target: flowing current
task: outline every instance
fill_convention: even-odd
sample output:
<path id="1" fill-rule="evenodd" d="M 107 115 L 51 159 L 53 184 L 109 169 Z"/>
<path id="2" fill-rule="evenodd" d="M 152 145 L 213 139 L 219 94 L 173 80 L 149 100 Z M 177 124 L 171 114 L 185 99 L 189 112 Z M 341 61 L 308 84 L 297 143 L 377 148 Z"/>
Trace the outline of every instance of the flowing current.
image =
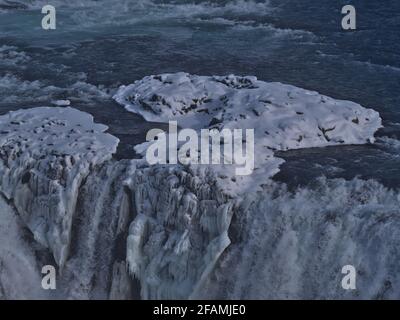
<path id="1" fill-rule="evenodd" d="M 398 110 L 400 86 L 400 19 L 395 15 L 400 9 L 398 1 L 352 1 L 358 12 L 358 31 L 342 32 L 340 10 L 347 1 L 251 1 L 160 1 L 154 0 L 52 1 L 57 10 L 57 30 L 46 31 L 41 28 L 41 8 L 47 1 L 0 1 L 0 114 L 22 109 L 56 105 L 57 101 L 69 100 L 72 107 L 91 114 L 95 122 L 107 125 L 109 133 L 120 140 L 115 153 L 104 151 L 104 158 L 91 160 L 75 173 L 74 164 L 63 164 L 49 172 L 44 158 L 23 164 L 7 182 L 3 179 L 0 203 L 0 298 L 199 298 L 400 298 L 399 259 L 400 114 Z M 377 132 L 376 144 L 336 146 L 285 151 L 276 154 L 285 161 L 271 183 L 261 191 L 231 199 L 217 189 L 209 175 L 162 168 L 145 168 L 130 160 L 139 157 L 132 147 L 143 141 L 147 130 L 164 125 L 146 121 L 141 116 L 127 111 L 112 99 L 117 89 L 149 75 L 176 72 L 204 75 L 251 75 L 268 82 L 277 81 L 316 91 L 334 98 L 353 101 L 380 113 L 384 127 Z M 57 291 L 44 291 L 41 287 L 41 266 L 56 265 L 58 273 Z M 347 291 L 341 288 L 341 268 L 349 263 L 357 269 L 357 290 Z M 64 168 L 78 189 L 60 189 L 58 196 L 49 197 L 53 180 L 63 181 Z M 58 212 L 68 218 L 61 222 L 46 212 Z M 34 172 L 29 178 L 24 171 Z"/>

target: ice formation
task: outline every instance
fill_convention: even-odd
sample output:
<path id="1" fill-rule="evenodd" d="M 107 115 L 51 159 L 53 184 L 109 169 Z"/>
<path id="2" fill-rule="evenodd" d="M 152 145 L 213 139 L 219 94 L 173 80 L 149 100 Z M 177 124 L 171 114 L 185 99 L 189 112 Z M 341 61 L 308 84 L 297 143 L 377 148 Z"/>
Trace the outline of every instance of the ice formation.
<path id="1" fill-rule="evenodd" d="M 106 133 L 106 126 L 94 123 L 90 115 L 72 108 L 44 107 L 11 112 L 0 117 L 0 206 L 7 216 L 0 224 L 4 229 L 4 220 L 20 219 L 20 226 L 9 231 L 7 239 L 17 239 L 24 226 L 30 230 L 37 242 L 33 249 L 27 245 L 21 258 L 32 262 L 48 248 L 59 268 L 58 288 L 54 297 L 84 298 L 132 298 L 138 290 L 142 298 L 274 298 L 331 297 L 344 298 L 395 297 L 399 290 L 397 259 L 399 195 L 374 182 L 358 181 L 323 181 L 314 188 L 300 189 L 293 193 L 276 183 L 262 184 L 257 192 L 231 194 L 213 167 L 170 165 L 149 166 L 144 159 L 118 161 L 112 158 L 119 140 Z M 250 77 L 199 77 L 182 74 L 151 76 L 119 90 L 115 98 L 130 110 L 142 114 L 147 120 L 166 121 L 174 118 L 183 127 L 256 128 L 257 152 L 272 162 L 265 180 L 276 172 L 281 161 L 274 156 L 274 150 L 323 146 L 346 143 L 364 143 L 373 141 L 373 134 L 381 125 L 379 115 L 354 103 L 334 100 L 316 93 L 276 83 L 269 84 Z M 339 263 L 354 264 L 362 271 L 359 291 L 347 293 L 338 289 Z M 10 242 L 0 243 L 0 266 L 13 263 L 7 253 L 25 245 L 20 238 L 12 247 Z M 1 277 L 0 296 L 13 297 L 16 293 L 4 288 L 5 279 Z M 43 257 L 41 261 L 51 262 L 50 257 Z"/>
<path id="2" fill-rule="evenodd" d="M 132 289 L 125 283 L 129 273 L 124 273 L 125 257 L 131 274 L 140 279 L 143 298 L 185 298 L 200 287 L 220 255 L 230 243 L 227 233 L 232 213 L 231 205 L 226 196 L 213 184 L 213 174 L 195 173 L 183 168 L 148 168 L 143 161 L 116 161 L 111 159 L 119 140 L 104 132 L 108 127 L 93 123 L 93 117 L 74 108 L 36 108 L 11 112 L 0 118 L 0 170 L 1 176 L 0 193 L 12 204 L 39 244 L 49 249 L 60 269 L 63 291 L 56 294 L 80 299 L 89 298 L 109 298 L 127 297 Z M 119 254 L 121 239 L 127 238 L 127 256 Z"/>
<path id="3" fill-rule="evenodd" d="M 65 263 L 70 243 L 70 233 L 72 222 L 72 218 L 75 212 L 79 187 L 94 165 L 100 164 L 110 158 L 115 151 L 120 140 L 103 132 L 108 128 L 100 124 L 94 124 L 92 116 L 71 108 L 47 108 L 43 107 L 12 112 L 0 118 L 0 190 L 7 199 L 12 200 L 21 217 L 32 232 L 36 241 L 52 250 L 57 263 L 61 266 Z"/>
<path id="4" fill-rule="evenodd" d="M 220 256 L 230 243 L 228 232 L 232 217 L 235 202 L 227 197 L 215 184 L 213 175 L 190 171 L 184 168 L 152 167 L 138 172 L 128 180 L 128 184 L 135 193 L 135 206 L 137 215 L 129 227 L 129 235 L 127 239 L 127 260 L 129 267 L 129 271 L 139 279 L 141 284 L 141 296 L 146 299 L 175 298 L 183 299 L 190 297 L 200 289 L 212 270 Z"/>
<path id="5" fill-rule="evenodd" d="M 40 265 L 36 258 L 34 247 L 26 236 L 27 232 L 24 229 L 24 225 L 11 206 L 0 195 L 0 300 L 7 299 L 44 299 L 48 297 L 41 287 Z"/>

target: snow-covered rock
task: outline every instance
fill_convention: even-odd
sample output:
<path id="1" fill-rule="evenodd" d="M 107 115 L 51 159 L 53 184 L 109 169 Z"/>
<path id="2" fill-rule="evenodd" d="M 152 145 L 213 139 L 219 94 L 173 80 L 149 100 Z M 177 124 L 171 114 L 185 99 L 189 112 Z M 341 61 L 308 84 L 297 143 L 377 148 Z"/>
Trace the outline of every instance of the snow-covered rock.
<path id="1" fill-rule="evenodd" d="M 118 143 L 117 139 L 105 133 L 106 126 L 94 124 L 91 116 L 73 108 L 50 108 L 38 108 L 16 111 L 0 117 L 1 132 L 0 141 L 0 192 L 12 202 L 21 218 L 39 243 L 49 248 L 57 263 L 62 269 L 59 295 L 79 299 L 128 297 L 131 288 L 125 283 L 127 276 L 123 271 L 124 262 L 115 259 L 126 259 L 129 273 L 140 279 L 142 298 L 186 298 L 199 289 L 230 242 L 228 235 L 233 203 L 215 183 L 213 173 L 195 172 L 183 167 L 149 167 L 144 160 L 116 161 L 111 159 Z M 121 257 L 118 238 L 126 236 L 127 247 L 126 256 Z"/>
<path id="2" fill-rule="evenodd" d="M 185 73 L 165 74 L 146 77 L 130 85 L 121 87 L 113 98 L 128 110 L 142 115 L 146 120 L 160 122 L 177 121 L 179 127 L 195 129 L 199 132 L 203 129 L 254 129 L 254 137 L 255 165 L 253 174 L 246 177 L 236 177 L 234 186 L 229 178 L 222 182 L 227 190 L 243 192 L 247 187 L 253 189 L 257 186 L 265 183 L 278 172 L 283 160 L 275 157 L 273 151 L 347 144 L 362 144 L 374 142 L 374 134 L 381 126 L 381 119 L 378 113 L 371 109 L 367 109 L 353 102 L 336 100 L 313 91 L 306 90 L 289 85 L 259 81 L 256 77 L 222 76 L 197 76 Z M 214 170 L 221 172 L 220 176 L 234 176 L 230 166 L 214 166 Z"/>
<path id="3" fill-rule="evenodd" d="M 121 87 L 114 97 L 116 101 L 125 106 L 127 110 L 140 114 L 148 121 L 168 122 L 175 119 L 180 127 L 198 129 L 214 127 L 220 128 L 241 129 L 251 128 L 256 130 L 256 141 L 260 149 L 269 148 L 276 150 L 284 150 L 342 144 L 363 144 L 374 141 L 374 134 L 381 125 L 381 120 L 378 113 L 371 109 L 367 109 L 353 102 L 336 100 L 313 91 L 306 90 L 289 85 L 260 81 L 255 77 L 240 77 L 232 75 L 224 77 L 216 76 L 209 77 L 178 73 L 145 77 L 131 85 Z"/>
<path id="4" fill-rule="evenodd" d="M 108 128 L 103 125 L 93 123 L 93 117 L 86 113 L 70 108 L 49 108 L 43 107 L 11 112 L 4 116 L 0 117 L 0 191 L 7 199 L 12 200 L 22 219 L 33 233 L 36 240 L 41 244 L 51 249 L 58 264 L 62 267 L 66 260 L 70 243 L 70 234 L 72 219 L 76 209 L 76 204 L 79 188 L 93 166 L 100 164 L 109 159 L 116 150 L 119 139 L 103 132 Z"/>

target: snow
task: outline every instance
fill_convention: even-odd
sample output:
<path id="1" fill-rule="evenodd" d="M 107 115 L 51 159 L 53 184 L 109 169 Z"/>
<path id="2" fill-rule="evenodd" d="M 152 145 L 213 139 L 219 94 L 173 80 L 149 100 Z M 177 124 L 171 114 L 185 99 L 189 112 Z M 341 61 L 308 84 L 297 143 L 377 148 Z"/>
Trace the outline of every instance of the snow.
<path id="1" fill-rule="evenodd" d="M 55 100 L 57 101 L 52 101 L 52 104 L 56 106 L 69 106 L 71 104 L 69 100 Z"/>
<path id="2" fill-rule="evenodd" d="M 93 116 L 69 107 L 44 107 L 14 111 L 0 117 L 0 190 L 1 232 L 0 259 L 6 267 L 0 274 L 1 294 L 7 298 L 16 296 L 5 278 L 18 276 L 29 277 L 34 283 L 27 288 L 36 288 L 35 258 L 30 247 L 21 237 L 23 227 L 28 229 L 39 244 L 47 247 L 59 268 L 57 296 L 78 299 L 130 298 L 138 289 L 142 299 L 239 298 L 296 298 L 309 297 L 344 298 L 395 297 L 398 290 L 398 209 L 400 196 L 375 182 L 361 181 L 323 181 L 313 189 L 299 189 L 293 193 L 268 179 L 277 172 L 283 160 L 275 157 L 274 151 L 301 148 L 353 143 L 357 144 L 374 142 L 373 134 L 382 125 L 378 113 L 351 102 L 335 100 L 313 92 L 282 84 L 261 82 L 252 77 L 201 77 L 181 74 L 151 76 L 119 90 L 114 98 L 133 112 L 140 113 L 148 120 L 165 122 L 176 119 L 182 127 L 199 129 L 212 127 L 211 119 L 219 129 L 255 128 L 258 168 L 250 178 L 252 189 L 241 180 L 232 181 L 229 170 L 221 174 L 222 170 L 211 165 L 163 165 L 149 166 L 145 159 L 116 161 L 113 157 L 119 140 L 105 132 L 108 127 L 93 122 Z M 339 288 L 340 264 L 354 264 L 362 273 L 359 292 L 345 292 Z M 21 249 L 19 257 L 11 259 L 7 252 Z M 15 264 L 21 267 L 15 274 L 10 266 Z M 138 280 L 141 288 L 136 288 L 134 278 Z M 144 152 L 148 144 L 140 145 Z"/>
<path id="3" fill-rule="evenodd" d="M 378 113 L 371 109 L 367 109 L 353 102 L 337 100 L 311 91 L 279 83 L 268 83 L 251 76 L 243 77 L 231 75 L 223 77 L 219 76 L 198 76 L 185 73 L 176 73 L 145 77 L 128 86 L 121 86 L 113 98 L 128 110 L 141 115 L 148 121 L 160 122 L 177 121 L 180 128 L 190 128 L 199 131 L 203 129 L 255 129 L 255 173 L 247 177 L 235 177 L 236 183 L 232 184 L 230 179 L 223 180 L 226 189 L 234 193 L 246 191 L 264 183 L 278 172 L 283 160 L 273 156 L 276 150 L 284 151 L 294 149 L 346 144 L 362 144 L 375 142 L 374 134 L 381 126 L 381 119 Z M 214 169 L 220 172 L 220 176 L 234 176 L 231 167 L 213 165 Z M 143 155 L 149 144 L 136 147 Z"/>
<path id="4" fill-rule="evenodd" d="M 177 73 L 146 77 L 128 86 L 122 86 L 114 96 L 115 100 L 125 106 L 127 110 L 140 114 L 148 121 L 168 122 L 175 119 L 180 127 L 198 129 L 214 127 L 221 128 L 255 128 L 261 151 L 266 147 L 278 150 L 284 150 L 342 144 L 363 144 L 374 141 L 374 134 L 381 125 L 381 120 L 378 113 L 371 109 L 367 109 L 353 102 L 336 100 L 318 93 L 279 83 L 269 83 L 260 81 L 255 77 L 240 77 L 231 75 L 224 77 L 215 76 L 211 77 L 190 75 L 185 73 Z M 218 120 L 217 124 L 213 125 L 212 119 Z"/>
<path id="5" fill-rule="evenodd" d="M 103 125 L 93 123 L 93 116 L 71 108 L 51 108 L 43 107 L 11 112 L 0 118 L 0 190 L 7 199 L 12 200 L 22 219 L 31 230 L 36 240 L 41 244 L 52 249 L 56 261 L 61 267 L 65 263 L 68 251 L 72 218 L 75 211 L 77 196 L 77 191 L 93 165 L 99 164 L 110 158 L 120 140 L 103 132 L 108 128 Z"/>

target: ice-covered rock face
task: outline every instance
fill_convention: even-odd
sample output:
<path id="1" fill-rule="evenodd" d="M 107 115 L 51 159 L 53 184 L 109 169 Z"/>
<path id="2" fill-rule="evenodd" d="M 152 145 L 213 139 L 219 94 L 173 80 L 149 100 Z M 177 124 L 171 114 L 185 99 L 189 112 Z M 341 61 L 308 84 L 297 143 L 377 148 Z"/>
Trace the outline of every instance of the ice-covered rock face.
<path id="1" fill-rule="evenodd" d="M 141 297 L 146 298 L 186 298 L 199 289 L 222 253 L 230 243 L 228 233 L 234 201 L 228 199 L 215 183 L 215 176 L 211 173 L 189 171 L 182 167 L 148 167 L 144 161 L 115 161 L 109 160 L 117 147 L 118 139 L 105 133 L 106 126 L 93 123 L 93 119 L 90 115 L 71 108 L 39 108 L 16 111 L 0 117 L 0 201 L 4 195 L 14 206 L 19 215 L 40 244 L 50 249 L 57 263 L 63 270 L 59 283 L 62 289 L 57 295 L 80 299 L 109 297 L 114 298 L 129 297 L 128 273 L 124 272 L 125 258 L 115 252 L 120 251 L 118 237 L 127 237 L 127 249 L 126 260 L 130 274 L 138 278 L 141 284 Z"/>
<path id="2" fill-rule="evenodd" d="M 214 267 L 220 256 L 230 244 L 228 230 L 231 223 L 235 201 L 227 197 L 215 184 L 215 178 L 209 173 L 191 171 L 183 168 L 165 167 L 161 168 L 153 167 L 137 171 L 127 182 L 134 195 L 135 208 L 137 216 L 131 224 L 127 241 L 127 260 L 130 272 L 141 281 L 141 297 L 147 299 L 184 299 L 190 297 L 200 289 Z"/>
<path id="3" fill-rule="evenodd" d="M 381 126 L 381 119 L 378 113 L 371 109 L 367 109 L 353 102 L 336 100 L 318 93 L 279 83 L 269 83 L 260 81 L 255 77 L 221 76 L 197 76 L 183 73 L 149 76 L 128 86 L 122 86 L 114 97 L 116 101 L 125 106 L 127 110 L 140 114 L 148 121 L 167 122 L 173 120 L 178 121 L 178 126 L 197 130 L 210 128 L 225 129 L 255 129 L 255 171 L 248 179 L 238 178 L 237 182 L 243 192 L 246 185 L 252 188 L 265 182 L 279 171 L 279 167 L 283 160 L 275 158 L 273 150 L 284 150 L 344 144 L 362 144 L 374 142 L 374 134 Z M 223 175 L 232 175 L 227 169 L 214 166 L 215 170 L 223 172 Z"/>
<path id="4" fill-rule="evenodd" d="M 399 197 L 395 194 L 386 195 L 386 190 L 368 191 L 371 184 L 339 185 L 291 194 L 272 183 L 255 192 L 256 187 L 276 173 L 282 160 L 274 157 L 274 150 L 373 141 L 373 134 L 381 126 L 378 113 L 350 102 L 338 101 L 295 87 L 259 81 L 252 77 L 200 77 L 181 74 L 151 76 L 119 90 L 115 98 L 132 111 L 142 114 L 146 119 L 160 121 L 177 120 L 181 127 L 202 128 L 256 129 L 256 153 L 265 160 L 250 178 L 252 190 L 237 180 L 238 193 L 233 197 L 226 182 L 230 177 L 221 178 L 221 172 L 212 166 L 148 165 L 145 160 L 112 160 L 112 155 L 116 150 L 118 139 L 106 133 L 106 126 L 94 123 L 90 115 L 71 108 L 38 108 L 16 111 L 0 117 L 0 197 L 5 197 L 40 244 L 48 248 L 63 271 L 58 282 L 60 286 L 59 297 L 80 298 L 129 298 L 133 289 L 127 281 L 132 281 L 131 276 L 139 279 L 142 298 L 251 297 L 343 297 L 341 290 L 325 295 L 323 286 L 316 284 L 314 279 L 303 282 L 302 277 L 324 257 L 330 258 L 321 266 L 331 266 L 336 253 L 332 248 L 342 245 L 342 225 L 349 223 L 348 233 L 354 247 L 363 247 L 355 253 L 347 250 L 339 262 L 346 262 L 353 256 L 357 261 L 368 260 L 368 266 L 374 264 L 373 244 L 365 244 L 370 228 L 370 209 L 382 208 L 384 221 L 374 231 L 377 239 L 398 222 L 395 212 Z M 389 276 L 398 255 L 386 254 L 380 280 L 395 283 L 397 278 Z M 382 292 L 379 281 L 366 289 L 365 297 L 379 294 L 390 295 L 391 291 Z M 396 237 L 381 238 L 380 245 L 395 248 Z M 335 285 L 336 279 L 318 270 L 324 284 Z M 12 246 L 0 244 L 0 266 Z M 28 249 L 19 259 L 33 260 L 33 253 Z M 267 285 L 276 296 L 270 296 L 263 290 Z M 344 212 L 355 208 L 350 221 Z M 336 202 L 330 207 L 334 200 L 343 196 L 347 203 Z M 366 276 L 369 280 L 375 273 L 367 268 Z M 6 201 L 0 201 L 0 205 L 12 211 Z M 372 199 L 365 208 L 364 194 Z M 14 260 L 7 260 L 6 269 L 10 270 Z M 344 194 L 349 187 L 354 189 L 351 195 Z M 7 288 L 3 295 L 15 294 Z M 326 197 L 321 207 L 319 197 Z M 320 246 L 321 232 L 325 235 Z"/>
<path id="5" fill-rule="evenodd" d="M 110 135 L 103 132 L 108 128 L 103 125 L 93 123 L 92 115 L 70 108 L 49 108 L 43 107 L 12 112 L 0 118 L 0 190 L 8 199 L 12 200 L 21 217 L 33 233 L 36 240 L 43 245 L 51 249 L 58 264 L 62 266 L 66 260 L 70 239 L 70 233 L 72 218 L 75 211 L 76 203 L 79 187 L 94 165 L 99 164 L 110 158 L 115 151 L 119 140 Z"/>
<path id="6" fill-rule="evenodd" d="M 47 294 L 40 286 L 41 281 L 39 264 L 36 257 L 30 241 L 24 237 L 25 233 L 23 223 L 11 206 L 0 196 L 0 300 L 7 299 L 47 299 Z"/>

